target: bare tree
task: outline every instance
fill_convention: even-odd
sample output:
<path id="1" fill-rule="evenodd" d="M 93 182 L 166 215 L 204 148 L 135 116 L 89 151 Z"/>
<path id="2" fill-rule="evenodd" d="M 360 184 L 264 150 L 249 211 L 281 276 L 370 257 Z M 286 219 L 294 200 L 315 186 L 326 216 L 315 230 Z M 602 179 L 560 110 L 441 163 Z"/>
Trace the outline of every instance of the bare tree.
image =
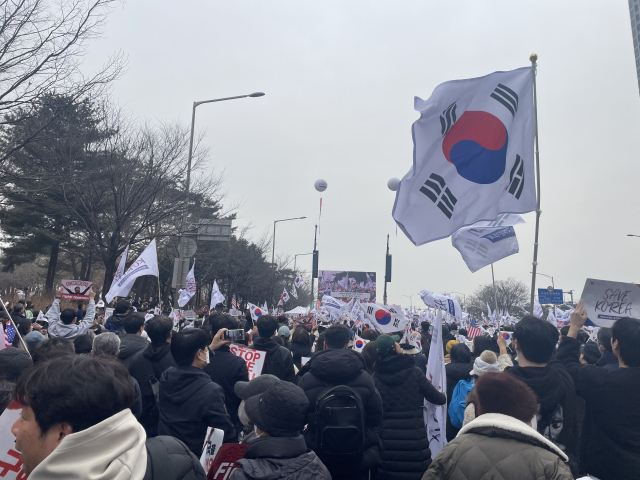
<path id="1" fill-rule="evenodd" d="M 479 317 L 481 313 L 487 310 L 488 304 L 493 312 L 497 300 L 497 307 L 499 311 L 510 312 L 511 309 L 527 301 L 528 289 L 526 285 L 520 281 L 510 277 L 505 280 L 500 280 L 496 281 L 495 296 L 494 291 L 493 284 L 486 285 L 479 287 L 473 295 L 467 298 L 467 304 L 469 312 L 473 315 Z"/>
<path id="2" fill-rule="evenodd" d="M 109 59 L 103 67 L 89 77 L 80 70 L 81 61 L 85 54 L 88 41 L 100 36 L 106 16 L 115 0 L 0 0 L 0 13 L 2 20 L 0 27 L 0 125 L 14 124 L 28 118 L 30 112 L 36 112 L 44 95 L 55 92 L 69 99 L 70 105 L 90 92 L 101 89 L 117 77 L 123 68 L 123 55 L 119 53 Z M 0 151 L 0 164 L 14 152 L 25 146 L 39 132 L 32 132 L 31 136 L 16 139 Z M 17 110 L 21 110 L 22 115 L 12 115 Z"/>

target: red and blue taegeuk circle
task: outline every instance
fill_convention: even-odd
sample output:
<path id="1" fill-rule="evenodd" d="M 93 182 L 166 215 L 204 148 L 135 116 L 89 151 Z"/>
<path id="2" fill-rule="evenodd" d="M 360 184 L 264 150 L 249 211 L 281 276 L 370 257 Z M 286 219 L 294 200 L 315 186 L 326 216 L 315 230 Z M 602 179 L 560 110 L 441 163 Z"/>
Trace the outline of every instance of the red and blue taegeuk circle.
<path id="1" fill-rule="evenodd" d="M 262 315 L 262 311 L 258 308 L 257 307 L 254 311 L 255 316 L 258 317 Z"/>
<path id="2" fill-rule="evenodd" d="M 355 346 L 359 349 L 363 348 L 364 346 L 364 342 L 362 340 L 358 340 L 355 342 Z"/>
<path id="3" fill-rule="evenodd" d="M 503 123 L 496 117 L 488 112 L 480 111 L 466 111 L 450 129 L 443 139 L 442 148 L 445 158 L 456 167 L 458 174 L 467 180 L 479 184 L 490 184 L 495 182 L 505 173 L 508 142 L 508 133 Z"/>
<path id="4" fill-rule="evenodd" d="M 375 317 L 378 324 L 382 325 L 386 325 L 390 323 L 391 319 L 391 317 L 389 313 L 385 311 L 380 309 L 375 312 Z"/>

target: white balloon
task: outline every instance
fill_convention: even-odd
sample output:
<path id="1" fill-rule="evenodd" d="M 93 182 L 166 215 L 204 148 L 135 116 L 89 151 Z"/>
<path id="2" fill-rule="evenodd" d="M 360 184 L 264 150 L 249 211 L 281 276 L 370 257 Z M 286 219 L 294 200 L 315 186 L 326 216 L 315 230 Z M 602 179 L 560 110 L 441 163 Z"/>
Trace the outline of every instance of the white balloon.
<path id="1" fill-rule="evenodd" d="M 397 178 L 390 178 L 387 184 L 388 188 L 392 191 L 397 191 L 400 180 Z"/>
<path id="2" fill-rule="evenodd" d="M 322 179 L 315 180 L 314 187 L 317 191 L 322 192 L 326 190 L 327 188 L 327 183 L 326 181 Z"/>

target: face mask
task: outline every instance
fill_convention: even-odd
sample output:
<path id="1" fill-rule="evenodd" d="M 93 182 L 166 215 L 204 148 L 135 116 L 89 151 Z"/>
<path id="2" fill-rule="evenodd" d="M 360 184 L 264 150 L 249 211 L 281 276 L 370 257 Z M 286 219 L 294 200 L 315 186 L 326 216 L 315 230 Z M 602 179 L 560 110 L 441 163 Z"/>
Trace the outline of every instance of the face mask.
<path id="1" fill-rule="evenodd" d="M 254 426 L 254 430 L 256 437 L 262 437 L 265 435 L 259 434 L 257 428 L 258 428 L 255 424 Z"/>
<path id="2" fill-rule="evenodd" d="M 244 402 L 242 402 L 239 407 L 238 410 L 238 416 L 243 426 L 249 426 L 252 424 L 245 412 L 244 406 Z"/>
<path id="3" fill-rule="evenodd" d="M 209 350 L 207 347 L 205 351 L 206 357 L 206 363 L 208 364 L 210 363 Z"/>

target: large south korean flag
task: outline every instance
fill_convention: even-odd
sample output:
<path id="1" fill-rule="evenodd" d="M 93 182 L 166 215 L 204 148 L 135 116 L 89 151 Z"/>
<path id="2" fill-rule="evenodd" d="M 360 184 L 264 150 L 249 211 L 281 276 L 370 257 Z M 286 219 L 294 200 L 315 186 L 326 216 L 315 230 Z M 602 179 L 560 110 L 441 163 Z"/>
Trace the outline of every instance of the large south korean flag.
<path id="1" fill-rule="evenodd" d="M 527 67 L 507 72 L 496 72 L 484 77 L 446 82 L 438 86 L 427 101 L 415 97 L 414 106 L 421 116 L 413 125 L 414 155 L 413 166 L 400 182 L 393 210 L 393 218 L 411 241 L 417 246 L 449 236 L 462 227 L 471 225 L 482 220 L 495 220 L 500 213 L 526 213 L 536 209 L 533 155 L 533 126 L 532 67 Z"/>

